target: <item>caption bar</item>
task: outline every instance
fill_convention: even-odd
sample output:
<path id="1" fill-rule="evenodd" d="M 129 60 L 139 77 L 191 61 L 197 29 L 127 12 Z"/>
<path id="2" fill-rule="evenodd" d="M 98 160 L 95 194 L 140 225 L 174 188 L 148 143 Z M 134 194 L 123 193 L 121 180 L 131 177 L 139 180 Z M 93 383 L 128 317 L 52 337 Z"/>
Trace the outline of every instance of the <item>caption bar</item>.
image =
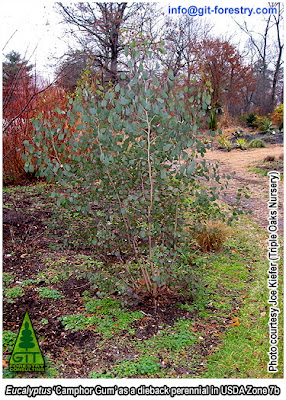
<path id="1" fill-rule="evenodd" d="M 21 395 L 29 397 L 44 396 L 55 394 L 59 396 L 72 396 L 75 398 L 78 396 L 108 396 L 124 396 L 129 395 L 152 396 L 156 395 L 167 396 L 174 398 L 175 396 L 196 395 L 242 395 L 270 395 L 279 396 L 282 390 L 276 385 L 263 386 L 243 385 L 226 385 L 216 386 L 212 385 L 189 387 L 170 387 L 166 385 L 162 386 L 142 385 L 138 387 L 121 387 L 116 385 L 107 387 L 99 385 L 87 387 L 81 385 L 74 387 L 65 387 L 61 385 L 56 385 L 52 387 L 45 387 L 41 386 L 35 387 L 28 386 L 22 387 L 18 387 L 11 385 L 7 385 L 5 391 L 5 395 L 21 396 Z"/>

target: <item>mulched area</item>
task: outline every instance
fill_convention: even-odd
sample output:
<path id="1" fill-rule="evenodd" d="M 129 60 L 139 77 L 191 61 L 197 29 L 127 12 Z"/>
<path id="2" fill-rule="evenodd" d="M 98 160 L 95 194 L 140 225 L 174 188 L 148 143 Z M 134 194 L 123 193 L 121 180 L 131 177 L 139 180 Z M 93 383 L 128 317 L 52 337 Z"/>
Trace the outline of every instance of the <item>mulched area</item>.
<path id="1" fill-rule="evenodd" d="M 157 335 L 159 330 L 171 326 L 180 318 L 195 320 L 197 312 L 191 312 L 178 307 L 178 303 L 192 304 L 192 297 L 181 297 L 171 292 L 166 291 L 161 293 L 156 304 L 147 296 L 142 296 L 138 304 L 130 306 L 130 311 L 140 310 L 145 317 L 134 322 L 132 326 L 134 333 L 122 331 L 115 337 L 103 341 L 101 336 L 91 328 L 80 330 L 73 332 L 65 329 L 60 318 L 65 315 L 86 313 L 82 296 L 83 291 L 91 289 L 89 280 L 82 278 L 78 278 L 73 274 L 66 280 L 51 284 L 41 280 L 35 285 L 31 284 L 24 287 L 24 295 L 16 299 L 14 303 L 3 302 L 3 330 L 10 330 L 18 334 L 25 312 L 28 310 L 32 322 L 43 354 L 48 357 L 51 363 L 58 372 L 57 378 L 88 378 L 90 373 L 95 370 L 103 371 L 119 360 L 136 358 L 135 346 L 130 343 L 141 342 Z M 46 268 L 45 261 L 46 256 L 56 259 L 68 255 L 72 257 L 76 255 L 75 251 L 65 249 L 59 250 L 51 250 L 50 245 L 54 243 L 55 238 L 50 233 L 47 224 L 53 213 L 52 205 L 46 203 L 46 197 L 30 190 L 29 194 L 21 193 L 17 198 L 9 192 L 4 193 L 3 230 L 4 245 L 3 249 L 4 261 L 3 272 L 12 272 L 16 277 L 12 285 L 34 277 Z M 207 356 L 217 348 L 221 341 L 221 337 L 229 322 L 227 316 L 223 323 L 216 320 L 214 311 L 214 318 L 211 322 L 201 320 L 195 323 L 193 333 L 203 336 L 204 340 L 191 347 L 186 353 L 187 362 L 183 365 L 176 366 L 162 363 L 162 368 L 166 368 L 166 375 L 171 368 L 173 377 L 188 376 L 197 376 L 204 367 Z M 36 288 L 45 286 L 60 290 L 66 297 L 59 299 L 41 298 Z M 26 373 L 21 375 L 26 378 L 31 376 Z M 4 357 L 9 358 L 8 354 L 4 352 Z"/>
<path id="2" fill-rule="evenodd" d="M 271 134 L 259 133 L 247 134 L 239 136 L 239 138 L 242 138 L 249 142 L 254 139 L 258 139 L 262 140 L 267 144 L 282 144 L 283 142 L 283 133 L 281 132 L 277 132 L 279 133 Z M 231 139 L 232 144 L 236 142 L 237 138 L 233 137 Z"/>

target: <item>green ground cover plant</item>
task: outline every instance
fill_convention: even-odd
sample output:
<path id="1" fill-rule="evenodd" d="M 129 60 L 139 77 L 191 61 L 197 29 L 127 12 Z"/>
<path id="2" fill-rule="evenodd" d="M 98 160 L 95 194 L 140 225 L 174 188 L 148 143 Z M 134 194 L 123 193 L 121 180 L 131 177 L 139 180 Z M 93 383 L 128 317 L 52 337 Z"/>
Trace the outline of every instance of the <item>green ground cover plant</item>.
<path id="1" fill-rule="evenodd" d="M 63 316 L 61 319 L 66 329 L 70 329 L 74 331 L 87 328 L 91 328 L 101 334 L 106 338 L 110 338 L 119 333 L 120 331 L 125 330 L 132 334 L 133 330 L 130 328 L 130 324 L 134 321 L 144 317 L 140 311 L 131 312 L 120 307 L 120 301 L 112 299 L 107 297 L 102 299 L 92 298 L 85 299 L 85 309 L 88 314 L 89 315 L 79 314 Z"/>
<path id="2" fill-rule="evenodd" d="M 64 294 L 63 296 L 58 290 L 49 288 L 50 287 L 42 287 L 37 289 L 39 293 L 40 297 L 44 298 L 55 299 L 59 299 L 64 298 Z"/>
<path id="3" fill-rule="evenodd" d="M 238 138 L 235 143 L 237 147 L 241 149 L 242 150 L 246 150 L 248 146 L 248 145 L 247 141 L 243 138 Z"/>
<path id="4" fill-rule="evenodd" d="M 11 284 L 15 281 L 15 276 L 13 272 L 4 272 L 2 275 L 3 286 L 4 285 L 6 285 L 7 286 Z"/>
<path id="5" fill-rule="evenodd" d="M 275 133 L 275 130 L 273 125 L 271 121 L 266 118 L 267 119 L 263 120 L 259 126 L 259 130 L 263 133 L 266 134 L 270 134 Z"/>
<path id="6" fill-rule="evenodd" d="M 249 142 L 248 147 L 251 148 L 265 148 L 266 146 L 265 142 L 263 140 L 259 139 L 253 139 Z"/>
<path id="7" fill-rule="evenodd" d="M 15 332 L 8 330 L 4 330 L 2 334 L 2 338 L 3 344 L 2 342 L 3 348 L 3 352 L 8 352 L 6 351 L 12 352 L 13 348 L 14 348 L 15 342 L 17 338 L 17 334 Z"/>
<path id="8" fill-rule="evenodd" d="M 231 141 L 224 135 L 220 135 L 217 140 L 217 141 L 219 145 L 222 149 L 226 149 L 228 151 L 232 150 L 231 149 Z"/>
<path id="9" fill-rule="evenodd" d="M 10 288 L 4 289 L 3 292 L 4 298 L 3 300 L 9 303 L 15 303 L 18 298 L 23 296 L 24 295 L 24 291 L 21 286 L 17 285 Z"/>

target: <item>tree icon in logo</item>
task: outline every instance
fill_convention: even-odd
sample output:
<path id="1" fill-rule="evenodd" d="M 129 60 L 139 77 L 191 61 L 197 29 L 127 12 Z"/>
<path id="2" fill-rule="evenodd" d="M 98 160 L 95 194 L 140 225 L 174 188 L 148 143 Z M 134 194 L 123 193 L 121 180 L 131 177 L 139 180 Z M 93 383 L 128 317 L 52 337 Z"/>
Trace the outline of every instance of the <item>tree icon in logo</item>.
<path id="1" fill-rule="evenodd" d="M 28 349 L 35 347 L 35 343 L 33 343 L 32 331 L 29 328 L 29 323 L 27 322 L 25 322 L 25 328 L 22 332 L 22 337 L 21 335 L 20 340 L 19 347 L 24 348 L 28 351 Z"/>

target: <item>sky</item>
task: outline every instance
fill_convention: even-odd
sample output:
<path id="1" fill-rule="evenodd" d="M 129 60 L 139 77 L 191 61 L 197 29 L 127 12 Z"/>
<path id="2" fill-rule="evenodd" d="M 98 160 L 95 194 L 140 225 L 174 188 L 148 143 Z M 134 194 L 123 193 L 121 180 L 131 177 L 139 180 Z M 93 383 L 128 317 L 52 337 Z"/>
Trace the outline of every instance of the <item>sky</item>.
<path id="1" fill-rule="evenodd" d="M 0 8 L 1 14 L 1 41 L 2 57 L 13 50 L 19 52 L 25 59 L 30 61 L 31 64 L 36 65 L 36 69 L 41 75 L 50 80 L 53 78 L 53 70 L 50 66 L 55 63 L 55 58 L 62 56 L 67 48 L 64 32 L 64 27 L 58 14 L 54 8 L 55 2 L 50 0 L 24 1 L 11 1 L 1 2 Z M 254 7 L 263 7 L 268 5 L 268 3 L 255 0 L 230 0 L 226 1 L 222 0 L 189 0 L 191 1 L 182 0 L 169 2 L 162 1 L 158 3 L 163 6 L 167 14 L 170 3 L 172 8 L 177 6 L 186 7 L 194 5 L 200 8 L 200 12 L 206 12 L 207 7 L 243 7 L 247 8 Z M 232 35 L 234 43 L 238 45 L 242 48 L 245 42 L 246 38 L 236 25 L 231 15 L 216 14 L 211 14 L 208 18 L 214 25 L 214 34 L 228 37 Z M 239 16 L 235 15 L 235 19 L 241 22 L 245 20 L 251 25 L 256 26 L 256 30 L 260 25 L 261 18 L 254 15 L 249 15 L 249 11 L 245 9 L 244 14 Z M 201 15 L 197 18 L 203 18 Z"/>
<path id="2" fill-rule="evenodd" d="M 63 39 L 63 27 L 59 17 L 54 9 L 54 2 L 50 1 L 26 1 L 24 2 L 12 1 L 2 2 L 1 9 L 1 43 L 2 57 L 13 50 L 17 51 L 27 60 L 29 60 L 31 64 L 36 65 L 36 69 L 42 74 L 48 76 L 52 76 L 49 66 L 53 61 L 53 58 L 61 56 L 65 51 L 66 45 Z"/>

